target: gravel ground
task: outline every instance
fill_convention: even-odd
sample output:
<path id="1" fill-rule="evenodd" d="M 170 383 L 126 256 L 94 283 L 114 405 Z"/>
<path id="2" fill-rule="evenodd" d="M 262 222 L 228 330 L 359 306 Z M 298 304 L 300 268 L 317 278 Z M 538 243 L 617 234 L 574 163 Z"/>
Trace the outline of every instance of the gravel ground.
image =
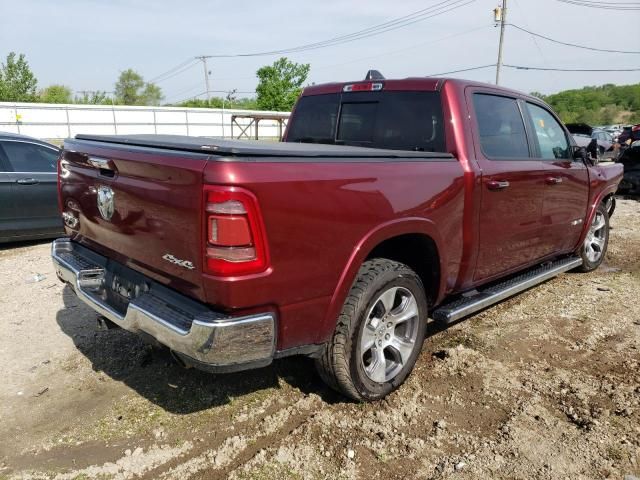
<path id="1" fill-rule="evenodd" d="M 94 314 L 57 281 L 50 263 L 47 243 L 2 247 L 0 257 L 0 361 L 3 367 L 0 395 L 0 479 L 27 478 L 85 479 L 90 478 L 208 479 L 433 478 L 620 479 L 640 472 L 640 201 L 620 200 L 613 220 L 607 262 L 590 274 L 568 273 L 445 330 L 432 332 L 409 382 L 383 402 L 365 405 L 350 403 L 323 386 L 308 359 L 286 359 L 258 371 L 216 376 L 176 366 L 166 352 L 152 349 L 127 331 L 97 331 Z"/>

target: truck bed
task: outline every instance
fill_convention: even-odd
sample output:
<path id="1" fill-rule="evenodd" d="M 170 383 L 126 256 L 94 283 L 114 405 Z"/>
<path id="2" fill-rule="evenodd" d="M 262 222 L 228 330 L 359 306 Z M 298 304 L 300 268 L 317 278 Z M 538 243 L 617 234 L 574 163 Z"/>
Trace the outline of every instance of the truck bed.
<path id="1" fill-rule="evenodd" d="M 161 149 L 186 152 L 211 153 L 218 155 L 236 157 L 250 157 L 254 161 L 259 161 L 261 157 L 268 161 L 273 161 L 273 157 L 282 157 L 283 161 L 290 157 L 301 158 L 340 158 L 342 162 L 351 159 L 369 159 L 373 161 L 391 159 L 400 159 L 404 161 L 419 160 L 449 160 L 453 158 L 449 153 L 396 150 L 325 144 L 272 142 L 249 140 L 232 140 L 209 137 L 197 137 L 174 135 L 153 135 L 149 134 L 127 135 L 96 135 L 78 134 L 76 140 Z"/>

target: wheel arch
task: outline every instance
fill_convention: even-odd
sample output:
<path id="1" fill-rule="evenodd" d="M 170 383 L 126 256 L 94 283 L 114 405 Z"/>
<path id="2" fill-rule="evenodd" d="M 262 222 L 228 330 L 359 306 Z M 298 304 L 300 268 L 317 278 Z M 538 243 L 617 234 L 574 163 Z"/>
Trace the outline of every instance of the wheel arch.
<path id="1" fill-rule="evenodd" d="M 596 212 L 599 205 L 606 202 L 607 197 L 614 196 L 617 189 L 617 182 L 615 185 L 611 185 L 603 189 L 599 194 L 595 196 L 593 201 L 589 205 L 587 214 L 583 227 L 579 242 L 576 246 L 576 249 L 580 249 L 585 239 Z"/>
<path id="2" fill-rule="evenodd" d="M 446 286 L 446 252 L 442 247 L 442 240 L 436 226 L 431 220 L 422 218 L 405 218 L 392 221 L 377 227 L 368 232 L 354 248 L 334 290 L 320 334 L 319 343 L 327 340 L 333 332 L 338 315 L 361 266 L 366 260 L 379 256 L 407 264 L 411 268 L 419 275 L 424 285 L 431 306 L 443 297 Z M 414 259 L 414 255 L 422 248 L 426 248 L 427 254 Z"/>

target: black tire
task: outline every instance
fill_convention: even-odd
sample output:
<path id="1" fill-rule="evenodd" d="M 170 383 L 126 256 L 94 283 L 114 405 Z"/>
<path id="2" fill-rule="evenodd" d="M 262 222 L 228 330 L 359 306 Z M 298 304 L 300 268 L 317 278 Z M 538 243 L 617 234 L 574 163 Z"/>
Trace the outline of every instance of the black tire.
<path id="1" fill-rule="evenodd" d="M 589 272 L 597 269 L 605 258 L 608 245 L 609 233 L 609 216 L 605 204 L 601 203 L 598 207 L 594 216 L 592 223 L 589 227 L 589 231 L 585 239 L 578 252 L 584 263 L 576 269 L 581 272 Z M 604 226 L 597 232 L 601 231 L 600 238 L 601 244 L 598 248 L 599 254 L 596 259 L 589 253 L 589 245 L 591 241 L 590 235 L 596 224 L 598 218 L 602 218 L 604 222 Z M 594 250 L 595 243 L 591 243 L 591 248 Z"/>
<path id="2" fill-rule="evenodd" d="M 406 379 L 411 372 L 420 353 L 425 336 L 428 311 L 428 303 L 422 282 L 416 273 L 405 265 L 391 260 L 378 258 L 366 261 L 361 267 L 339 315 L 334 333 L 315 364 L 321 377 L 330 387 L 355 400 L 369 402 L 381 399 L 399 387 Z M 390 308 L 380 322 L 382 326 L 373 334 L 370 316 L 374 315 L 374 308 L 379 308 L 383 293 L 398 292 L 400 296 L 405 293 L 411 304 L 417 306 L 417 315 L 411 315 L 411 332 L 415 339 L 409 355 L 406 351 L 406 361 L 398 359 L 396 367 L 398 371 L 393 378 L 380 382 L 373 381 L 365 370 L 363 355 L 380 348 L 381 355 L 397 352 L 392 346 L 378 347 L 374 345 L 371 350 L 361 353 L 361 343 L 366 335 L 370 337 L 385 327 L 387 315 L 393 317 L 392 312 L 402 311 L 404 300 L 394 308 Z M 396 338 L 395 327 L 392 334 Z M 365 327 L 369 328 L 365 334 Z"/>
<path id="3" fill-rule="evenodd" d="M 607 212 L 609 220 L 611 219 L 615 210 L 616 206 L 616 199 L 614 195 L 610 195 L 604 203 L 605 207 L 607 210 Z"/>

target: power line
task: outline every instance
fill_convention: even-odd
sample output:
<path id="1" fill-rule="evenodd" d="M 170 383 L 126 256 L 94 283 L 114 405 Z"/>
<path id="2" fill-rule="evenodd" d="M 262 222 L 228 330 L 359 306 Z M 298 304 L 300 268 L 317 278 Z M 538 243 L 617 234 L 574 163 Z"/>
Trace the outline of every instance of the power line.
<path id="1" fill-rule="evenodd" d="M 640 71 L 640 68 L 636 68 L 632 67 L 630 68 L 608 69 L 583 69 L 561 68 L 534 67 L 530 66 L 524 66 L 504 64 L 502 66 L 514 69 L 525 70 L 550 71 L 567 72 L 631 72 Z"/>
<path id="2" fill-rule="evenodd" d="M 515 28 L 528 34 L 537 37 L 544 39 L 551 42 L 567 46 L 594 51 L 610 53 L 631 54 L 640 54 L 640 51 L 625 51 L 609 49 L 604 49 L 575 44 L 554 39 L 541 34 L 536 33 L 511 23 L 508 23 L 509 26 Z"/>
<path id="3" fill-rule="evenodd" d="M 168 75 L 166 75 L 158 80 L 148 82 L 151 83 L 160 83 L 170 79 L 187 71 L 191 69 L 199 63 L 194 59 L 193 58 L 193 63 L 188 64 L 182 68 Z"/>
<path id="4" fill-rule="evenodd" d="M 313 43 L 283 49 L 248 53 L 207 55 L 208 58 L 221 58 L 262 56 L 301 52 L 334 46 L 374 36 L 411 25 L 465 6 L 477 0 L 445 0 L 429 7 L 395 19 L 354 32 L 325 40 Z"/>
<path id="5" fill-rule="evenodd" d="M 640 10 L 640 2 L 611 2 L 599 1 L 577 0 L 555 0 L 562 3 L 591 8 L 604 9 L 608 10 L 631 11 Z"/>
<path id="6" fill-rule="evenodd" d="M 451 74 L 464 72 L 477 70 L 496 67 L 495 66 L 497 65 L 494 62 L 493 64 L 489 64 L 485 65 L 466 68 L 452 71 L 437 73 L 426 75 L 426 77 L 431 77 L 447 75 Z"/>
<path id="7" fill-rule="evenodd" d="M 190 58 L 179 64 L 149 80 L 149 83 L 154 83 L 163 81 L 167 78 L 164 77 L 170 78 L 174 72 L 181 69 L 189 64 L 193 63 L 195 65 L 196 62 L 194 58 Z"/>

